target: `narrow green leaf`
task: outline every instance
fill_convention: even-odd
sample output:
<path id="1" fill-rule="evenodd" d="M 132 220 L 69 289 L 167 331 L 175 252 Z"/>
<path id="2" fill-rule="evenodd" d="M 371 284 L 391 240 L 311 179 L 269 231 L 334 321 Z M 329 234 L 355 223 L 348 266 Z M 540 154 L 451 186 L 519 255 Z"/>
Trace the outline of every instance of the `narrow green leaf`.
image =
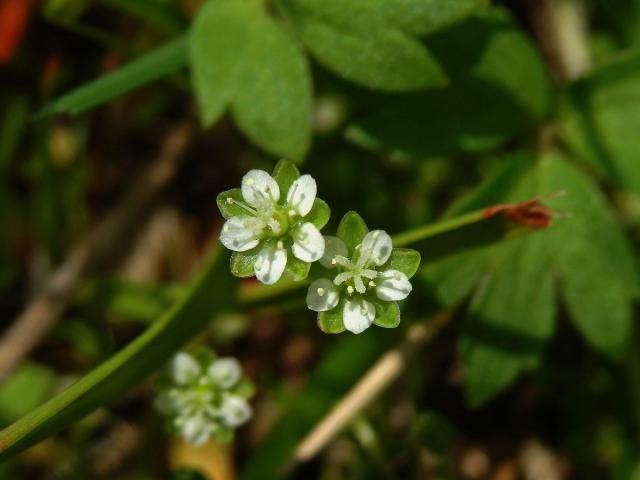
<path id="1" fill-rule="evenodd" d="M 189 36 L 189 52 L 193 83 L 202 122 L 206 126 L 211 126 L 220 118 L 234 97 L 242 71 L 242 65 L 246 60 L 247 45 L 249 41 L 249 26 L 256 14 L 257 6 L 248 2 L 225 0 L 207 2 L 199 11 L 192 25 Z"/>
<path id="2" fill-rule="evenodd" d="M 312 208 L 308 214 L 304 218 L 305 222 L 310 222 L 315 225 L 318 229 L 322 229 L 326 225 L 329 220 L 331 212 L 328 204 L 324 201 L 316 197 Z"/>
<path id="3" fill-rule="evenodd" d="M 420 253 L 415 250 L 403 248 L 394 248 L 388 261 L 383 268 L 386 269 L 392 269 L 400 271 L 410 278 L 414 276 L 420 266 L 421 258 Z"/>
<path id="4" fill-rule="evenodd" d="M 114 99 L 150 82 L 175 73 L 182 69 L 186 64 L 186 38 L 178 38 L 134 60 L 122 67 L 74 90 L 54 100 L 48 104 L 35 115 L 36 119 L 59 113 L 72 114 L 78 114 Z"/>
<path id="5" fill-rule="evenodd" d="M 339 224 L 337 232 L 337 236 L 344 242 L 351 252 L 358 245 L 359 245 L 369 230 L 366 224 L 360 215 L 353 211 L 349 211 L 344 215 Z"/>
<path id="6" fill-rule="evenodd" d="M 303 41 L 318 61 L 345 78 L 374 89 L 396 92 L 417 90 L 444 85 L 448 79 L 433 56 L 420 42 L 398 29 L 376 10 L 375 5 L 355 0 L 287 0 L 282 2 L 286 12 L 291 18 Z"/>
<path id="7" fill-rule="evenodd" d="M 236 216 L 247 215 L 247 211 L 235 202 L 245 203 L 240 189 L 238 187 L 230 190 L 219 193 L 216 199 L 217 205 L 223 217 L 226 219 Z"/>
<path id="8" fill-rule="evenodd" d="M 279 186 L 281 199 L 286 197 L 291 186 L 300 176 L 300 173 L 297 167 L 290 161 L 282 159 L 276 165 L 273 172 L 273 176 Z"/>
<path id="9" fill-rule="evenodd" d="M 331 334 L 335 334 L 342 333 L 345 329 L 343 318 L 344 300 L 342 300 L 337 307 L 329 311 L 318 313 L 318 326 L 324 333 Z"/>
<path id="10" fill-rule="evenodd" d="M 154 323 L 142 334 L 118 353 L 61 393 L 0 432 L 0 461 L 16 454 L 52 434 L 72 422 L 81 418 L 99 406 L 111 402 L 155 370 L 186 342 L 206 326 L 213 314 L 229 308 L 234 298 L 229 292 L 233 285 L 233 277 L 229 274 L 226 256 L 222 248 L 218 247 L 213 250 L 202 272 L 182 301 L 164 316 Z"/>
<path id="11" fill-rule="evenodd" d="M 385 328 L 396 328 L 400 323 L 401 318 L 399 306 L 397 302 L 388 302 L 377 300 L 373 301 L 376 311 L 376 316 L 374 320 L 375 325 Z"/>
<path id="12" fill-rule="evenodd" d="M 237 79 L 236 94 L 232 107 L 232 113 L 237 125 L 252 141 L 272 154 L 284 156 L 299 162 L 305 155 L 310 145 L 311 137 L 311 107 L 312 95 L 311 78 L 305 58 L 292 38 L 261 9 L 256 9 L 249 21 L 247 34 L 247 45 L 243 57 L 242 69 Z"/>

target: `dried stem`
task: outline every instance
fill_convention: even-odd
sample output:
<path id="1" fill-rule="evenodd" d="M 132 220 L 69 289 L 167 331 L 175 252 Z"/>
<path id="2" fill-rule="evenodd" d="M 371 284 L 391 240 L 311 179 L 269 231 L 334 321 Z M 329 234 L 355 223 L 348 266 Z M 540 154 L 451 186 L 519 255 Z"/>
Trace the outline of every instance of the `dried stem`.
<path id="1" fill-rule="evenodd" d="M 293 460 L 287 468 L 292 468 L 297 464 L 308 461 L 319 453 L 346 425 L 374 399 L 397 378 L 404 368 L 409 357 L 420 347 L 432 341 L 441 329 L 451 318 L 451 313 L 443 313 L 427 320 L 416 324 L 410 327 L 406 338 L 401 345 L 385 353 L 365 374 L 361 379 L 313 429 L 302 441 L 295 450 Z"/>
<path id="2" fill-rule="evenodd" d="M 129 190 L 121 201 L 92 231 L 80 244 L 73 248 L 67 259 L 55 270 L 42 288 L 15 319 L 0 341 L 0 381 L 4 381 L 18 365 L 46 335 L 66 309 L 82 280 L 127 246 L 132 240 L 132 233 L 141 222 L 142 218 L 146 215 L 158 194 L 170 181 L 174 176 L 194 130 L 190 123 L 184 123 L 175 128 L 166 139 L 157 158 L 132 184 Z"/>

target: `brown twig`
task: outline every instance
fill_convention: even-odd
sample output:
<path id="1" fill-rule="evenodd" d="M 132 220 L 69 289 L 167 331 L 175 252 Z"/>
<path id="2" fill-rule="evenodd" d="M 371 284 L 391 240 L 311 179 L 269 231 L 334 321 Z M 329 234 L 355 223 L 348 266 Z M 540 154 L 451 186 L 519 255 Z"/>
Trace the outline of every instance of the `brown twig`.
<path id="1" fill-rule="evenodd" d="M 121 201 L 93 230 L 80 244 L 73 248 L 67 259 L 55 270 L 42 288 L 15 319 L 0 341 L 0 381 L 4 381 L 17 366 L 46 335 L 66 309 L 80 283 L 84 278 L 126 247 L 132 239 L 132 233 L 147 213 L 158 194 L 174 176 L 193 132 L 193 126 L 186 122 L 173 130 L 166 139 L 157 158 L 133 183 Z"/>
<path id="2" fill-rule="evenodd" d="M 401 345 L 385 353 L 365 374 L 360 380 L 313 429 L 299 444 L 295 451 L 292 462 L 284 469 L 289 471 L 297 464 L 305 462 L 317 455 L 349 422 L 398 377 L 404 368 L 408 359 L 417 349 L 433 340 L 438 333 L 450 319 L 452 315 L 448 313 L 443 313 L 423 322 L 418 323 L 410 327 L 406 338 Z"/>

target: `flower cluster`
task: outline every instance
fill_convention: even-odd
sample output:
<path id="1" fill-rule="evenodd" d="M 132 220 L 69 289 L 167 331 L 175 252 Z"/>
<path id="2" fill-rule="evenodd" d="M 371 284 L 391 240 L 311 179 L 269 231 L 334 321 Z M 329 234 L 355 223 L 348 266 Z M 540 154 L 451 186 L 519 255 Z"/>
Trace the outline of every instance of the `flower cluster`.
<path id="1" fill-rule="evenodd" d="M 321 329 L 329 334 L 348 330 L 354 333 L 361 333 L 373 323 L 386 328 L 396 327 L 400 321 L 398 301 L 405 299 L 413 289 L 409 280 L 415 273 L 420 263 L 420 254 L 414 250 L 393 248 L 391 236 L 381 230 L 369 231 L 361 217 L 355 212 L 346 213 L 339 226 L 337 236 L 324 236 L 319 232 L 329 219 L 330 211 L 326 203 L 316 197 L 317 187 L 315 180 L 309 175 L 300 175 L 296 167 L 288 161 L 280 161 L 271 176 L 263 170 L 251 170 L 244 177 L 240 188 L 221 193 L 216 202 L 226 220 L 219 238 L 222 244 L 234 252 L 231 257 L 231 272 L 238 277 L 256 276 L 263 284 L 274 284 L 285 274 L 296 280 L 307 279 L 312 262 L 319 266 L 312 275 L 317 278 L 310 286 L 307 295 L 307 308 L 319 313 L 318 320 Z M 287 190 L 286 199 L 280 194 Z"/>
<path id="2" fill-rule="evenodd" d="M 164 387 L 156 401 L 156 409 L 169 418 L 169 430 L 179 435 L 187 442 L 197 446 L 212 438 L 226 443 L 232 439 L 234 430 L 249 420 L 253 412 L 247 400 L 253 393 L 253 386 L 250 381 L 242 376 L 241 367 L 235 358 L 218 358 L 209 350 L 202 351 L 195 356 L 182 352 L 176 354 L 171 363 Z"/>

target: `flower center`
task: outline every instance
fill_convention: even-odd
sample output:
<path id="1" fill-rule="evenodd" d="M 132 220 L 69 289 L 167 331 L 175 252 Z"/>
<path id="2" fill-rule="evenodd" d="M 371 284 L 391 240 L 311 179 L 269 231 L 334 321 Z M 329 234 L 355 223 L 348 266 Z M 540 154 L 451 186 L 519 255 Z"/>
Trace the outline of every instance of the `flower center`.
<path id="1" fill-rule="evenodd" d="M 285 213 L 276 208 L 270 212 L 265 214 L 263 218 L 264 218 L 266 225 L 265 231 L 266 236 L 274 238 L 282 236 L 283 234 L 287 232 L 289 226 L 288 217 Z"/>
<path id="2" fill-rule="evenodd" d="M 346 285 L 347 292 L 350 296 L 355 292 L 362 294 L 366 293 L 368 287 L 374 288 L 376 285 L 374 281 L 378 274 L 376 270 L 365 268 L 358 263 L 353 262 L 344 256 L 336 255 L 332 261 L 332 264 L 340 266 L 342 270 L 334 279 L 335 286 Z"/>

